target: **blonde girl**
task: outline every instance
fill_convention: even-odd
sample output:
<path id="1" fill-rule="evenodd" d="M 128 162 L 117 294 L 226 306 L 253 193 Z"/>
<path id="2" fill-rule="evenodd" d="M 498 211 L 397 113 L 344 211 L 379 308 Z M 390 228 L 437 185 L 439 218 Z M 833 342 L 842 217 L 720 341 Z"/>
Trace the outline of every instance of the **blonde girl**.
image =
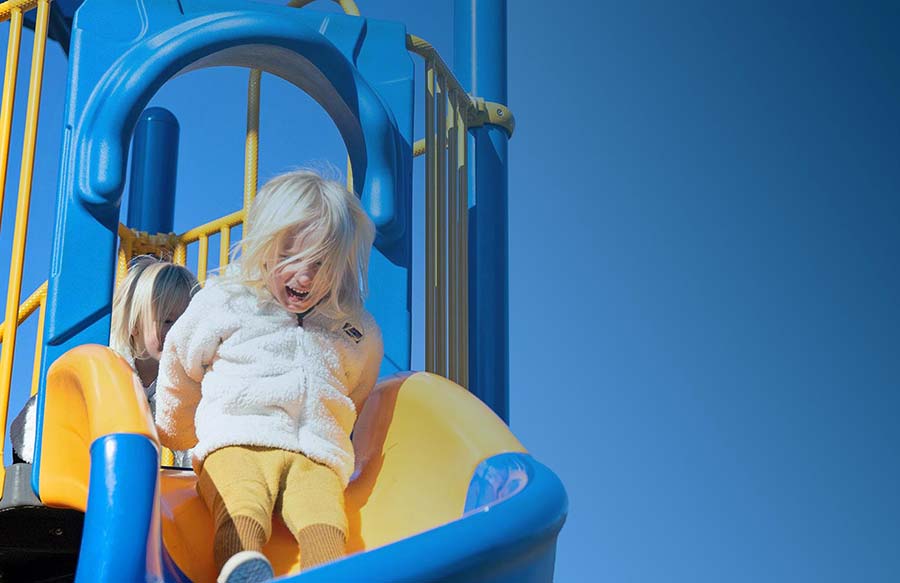
<path id="1" fill-rule="evenodd" d="M 159 362 L 166 336 L 170 328 L 186 309 L 193 295 L 199 288 L 197 278 L 184 267 L 144 254 L 132 260 L 126 277 L 116 288 L 113 300 L 110 336 L 110 347 L 121 355 L 137 373 L 154 414 L 156 400 L 155 396 Z"/>
<path id="2" fill-rule="evenodd" d="M 131 261 L 127 275 L 114 291 L 111 321 L 110 346 L 124 358 L 139 377 L 151 408 L 155 413 L 155 391 L 159 361 L 164 341 L 170 327 L 184 311 L 198 287 L 198 281 L 189 270 L 167 261 L 145 255 L 136 257 Z M 35 430 L 35 407 L 33 397 L 12 423 L 10 430 L 13 446 L 14 460 L 32 462 Z M 175 451 L 175 466 L 190 467 L 190 455 L 183 451 Z"/>
<path id="3" fill-rule="evenodd" d="M 350 435 L 359 412 L 376 381 L 383 353 L 380 329 L 363 306 L 369 256 L 375 229 L 356 197 L 339 184 L 309 171 L 294 171 L 270 180 L 260 191 L 247 215 L 240 259 L 223 276 L 208 281 L 170 331 L 161 360 L 157 396 L 157 426 L 162 444 L 174 449 L 193 447 L 199 493 L 211 511 L 215 527 L 214 556 L 221 583 L 264 581 L 273 576 L 271 565 L 260 551 L 271 534 L 272 515 L 277 509 L 298 541 L 303 569 L 343 556 L 348 529 L 343 494 L 355 465 Z"/>
<path id="4" fill-rule="evenodd" d="M 153 256 L 143 255 L 132 259 L 126 278 L 116 287 L 113 300 L 110 336 L 110 347 L 120 354 L 134 369 L 140 380 L 154 416 L 156 412 L 156 385 L 160 358 L 168 331 L 186 309 L 192 297 L 199 289 L 198 280 L 188 269 Z M 174 457 L 173 466 L 191 468 L 191 452 L 187 450 L 173 450 Z"/>

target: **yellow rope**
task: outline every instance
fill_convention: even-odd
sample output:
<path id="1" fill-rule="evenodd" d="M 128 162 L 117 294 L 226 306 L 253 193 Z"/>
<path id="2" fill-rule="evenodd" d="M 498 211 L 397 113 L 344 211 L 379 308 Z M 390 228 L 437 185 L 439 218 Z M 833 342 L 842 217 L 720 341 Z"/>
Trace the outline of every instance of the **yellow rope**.
<path id="1" fill-rule="evenodd" d="M 353 178 L 352 163 L 350 158 L 348 154 L 347 161 L 346 184 L 347 189 L 350 193 L 354 192 L 353 187 L 354 183 L 353 182 Z"/>
<path id="2" fill-rule="evenodd" d="M 249 207 L 256 195 L 258 184 L 259 118 L 261 73 L 261 69 L 252 69 L 249 76 L 248 89 L 247 127 L 245 146 L 245 172 L 244 195 L 244 210 Z"/>
<path id="3" fill-rule="evenodd" d="M 44 301 L 46 297 L 48 282 L 45 281 L 34 291 L 27 298 L 19 307 L 16 322 L 16 326 L 20 325 L 40 307 Z M 6 324 L 5 320 L 0 326 L 0 343 L 3 339 L 3 334 Z"/>
<path id="4" fill-rule="evenodd" d="M 45 309 L 48 282 L 44 281 L 19 307 L 16 325 L 18 327 L 32 315 L 36 310 L 39 310 L 39 316 L 35 344 L 32 379 L 31 389 L 30 392 L 32 396 L 36 393 L 40 371 L 40 364 L 42 352 L 42 345 Z M 2 342 L 3 334 L 5 327 L 5 321 L 0 326 L 0 342 Z"/>
<path id="5" fill-rule="evenodd" d="M 429 42 L 422 38 L 408 33 L 407 38 L 407 49 L 423 57 L 427 57 L 434 52 L 434 48 Z"/>
<path id="6" fill-rule="evenodd" d="M 417 157 L 425 154 L 426 150 L 426 145 L 425 140 L 423 137 L 422 139 L 416 140 L 413 146 L 413 156 Z"/>
<path id="7" fill-rule="evenodd" d="M 34 358 L 33 363 L 32 380 L 30 392 L 31 396 L 35 395 L 37 391 L 39 382 L 41 367 L 43 336 L 43 332 L 45 320 L 46 304 L 46 281 L 44 287 L 44 294 L 39 303 L 39 313 L 35 344 Z"/>

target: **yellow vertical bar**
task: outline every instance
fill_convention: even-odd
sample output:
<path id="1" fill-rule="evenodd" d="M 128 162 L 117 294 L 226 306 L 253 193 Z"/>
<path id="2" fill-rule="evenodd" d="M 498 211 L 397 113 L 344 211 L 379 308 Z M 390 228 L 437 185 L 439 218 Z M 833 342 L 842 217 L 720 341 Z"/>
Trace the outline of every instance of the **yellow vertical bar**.
<path id="1" fill-rule="evenodd" d="M 185 266 L 186 262 L 186 247 L 184 243 L 179 242 L 176 246 L 173 255 L 173 263 L 178 265 Z"/>
<path id="2" fill-rule="evenodd" d="M 228 265 L 229 261 L 230 243 L 230 236 L 231 228 L 225 225 L 220 231 L 220 255 L 219 264 L 221 269 Z"/>
<path id="3" fill-rule="evenodd" d="M 458 109 L 457 113 L 458 117 L 457 125 L 459 153 L 458 158 L 458 196 L 460 228 L 459 241 L 460 245 L 459 256 L 459 303 L 460 307 L 459 322 L 460 347 L 459 364 L 459 385 L 468 388 L 469 353 L 468 286 L 468 130 L 466 124 L 467 115 Z M 463 106 L 467 106 L 466 100 Z"/>
<path id="4" fill-rule="evenodd" d="M 247 130 L 245 144 L 245 172 L 244 195 L 244 210 L 248 209 L 256 195 L 258 184 L 258 164 L 260 96 L 261 74 L 261 69 L 252 69 L 249 76 L 248 89 Z"/>
<path id="5" fill-rule="evenodd" d="M 354 192 L 354 187 L 352 167 L 351 159 L 348 154 L 347 161 L 347 170 L 346 174 L 347 180 L 346 179 L 347 189 L 350 193 Z"/>
<path id="6" fill-rule="evenodd" d="M 127 269 L 127 265 L 126 254 L 124 246 L 124 241 L 120 240 L 119 247 L 117 253 L 117 263 L 115 284 L 116 288 L 126 275 Z"/>
<path id="7" fill-rule="evenodd" d="M 130 231 L 127 235 L 120 237 L 120 243 L 117 260 L 116 286 L 127 276 L 128 266 L 133 256 L 133 241 Z"/>
<path id="8" fill-rule="evenodd" d="M 357 6 L 353 0 L 337 0 L 340 6 L 346 14 L 353 16 L 360 16 L 359 10 Z"/>
<path id="9" fill-rule="evenodd" d="M 435 330 L 436 278 L 436 224 L 435 211 L 436 207 L 435 162 L 436 158 L 434 148 L 435 137 L 434 108 L 434 68 L 433 61 L 429 59 L 426 63 L 425 141 L 426 171 L 426 278 L 425 289 L 426 311 L 425 315 L 426 339 L 425 369 L 430 372 L 435 372 Z"/>
<path id="10" fill-rule="evenodd" d="M 437 112 L 436 118 L 437 134 L 436 152 L 437 156 L 436 223 L 437 228 L 436 239 L 437 248 L 436 253 L 437 262 L 436 268 L 437 293 L 435 314 L 436 326 L 435 332 L 436 340 L 436 373 L 447 377 L 446 358 L 447 337 L 446 316 L 447 296 L 446 273 L 446 229 L 447 225 L 446 214 L 446 144 L 447 130 L 446 107 L 446 78 L 441 70 L 438 75 L 436 84 Z"/>
<path id="11" fill-rule="evenodd" d="M 17 204 L 8 286 L 5 329 L 3 335 L 2 351 L 0 351 L 0 427 L 6 428 L 8 412 L 10 385 L 17 329 L 18 303 L 21 289 L 25 244 L 29 214 L 31 190 L 43 72 L 44 57 L 49 9 L 49 0 L 40 0 L 36 17 L 31 71 L 26 115 L 25 134 L 23 144 Z M 5 482 L 5 470 L 0 470 L 0 492 Z M 2 458 L 5 440 L 0 440 L 0 458 Z"/>
<path id="12" fill-rule="evenodd" d="M 40 298 L 38 325 L 36 336 L 34 358 L 32 380 L 30 392 L 32 396 L 36 394 L 38 387 L 41 367 L 42 347 L 43 331 L 45 319 L 46 289 L 47 284 L 45 282 L 43 292 Z"/>
<path id="13" fill-rule="evenodd" d="M 161 459 L 160 464 L 163 466 L 174 466 L 174 454 L 170 449 L 163 447 L 161 453 Z"/>
<path id="14" fill-rule="evenodd" d="M 202 284 L 204 283 L 207 275 L 208 253 L 208 235 L 204 234 L 199 237 L 198 261 L 197 274 L 198 281 Z"/>
<path id="15" fill-rule="evenodd" d="M 6 186 L 11 129 L 14 107 L 21 35 L 23 19 L 21 9 L 12 9 L 10 16 L 10 23 L 2 100 L 0 100 L 0 220 L 2 220 L 2 213 Z"/>
<path id="16" fill-rule="evenodd" d="M 448 377 L 455 382 L 459 383 L 458 367 L 459 353 L 458 348 L 459 336 L 458 323 L 458 244 L 457 159 L 456 141 L 457 135 L 455 128 L 457 118 L 456 113 L 456 92 L 451 90 L 448 94 L 448 111 L 447 120 L 449 141 L 448 148 L 448 189 L 447 216 L 448 229 L 447 276 L 448 316 Z"/>

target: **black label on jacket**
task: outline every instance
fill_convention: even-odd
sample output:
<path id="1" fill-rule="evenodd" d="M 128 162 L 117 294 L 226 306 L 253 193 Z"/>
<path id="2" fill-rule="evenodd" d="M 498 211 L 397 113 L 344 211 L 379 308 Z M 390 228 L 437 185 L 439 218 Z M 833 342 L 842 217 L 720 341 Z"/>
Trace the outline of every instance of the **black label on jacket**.
<path id="1" fill-rule="evenodd" d="M 355 343 L 359 343 L 363 337 L 363 334 L 349 322 L 345 323 L 342 329 Z"/>

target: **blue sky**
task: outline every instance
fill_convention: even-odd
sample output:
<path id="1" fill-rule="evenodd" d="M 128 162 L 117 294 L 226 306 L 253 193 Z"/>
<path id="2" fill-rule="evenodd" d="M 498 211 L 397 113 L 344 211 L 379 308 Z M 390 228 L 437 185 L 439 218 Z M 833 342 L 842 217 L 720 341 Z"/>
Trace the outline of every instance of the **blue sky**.
<path id="1" fill-rule="evenodd" d="M 900 576 L 900 476 L 897 469 L 900 398 L 900 275 L 896 258 L 900 243 L 900 43 L 895 32 L 900 10 L 892 3 L 775 2 L 729 5 L 709 1 L 551 4 L 522 0 L 509 3 L 509 100 L 518 122 L 510 147 L 510 352 L 512 428 L 529 450 L 561 476 L 570 496 L 570 517 L 559 539 L 557 581 L 896 581 Z M 182 125 L 176 229 L 181 230 L 240 206 L 246 73 L 219 69 L 194 72 L 166 84 L 154 102 L 174 110 Z M 285 82 L 266 76 L 263 91 L 261 178 L 308 161 L 330 161 L 343 169 L 344 149 L 336 130 L 318 106 Z M 66 63 L 58 47 L 49 47 L 24 295 L 46 279 Z M 410 31 L 430 40 L 449 61 L 452 55 L 452 3 L 389 0 L 359 4 L 372 17 L 404 21 Z M 13 155 L 0 235 L 0 256 L 8 256 L 19 159 Z M 15 375 L 14 404 L 25 399 L 28 362 Z M 222 208 L 197 208 L 199 194 L 216 193 Z M 13 136 L 20 136 L 25 102 L 20 101 Z"/>

